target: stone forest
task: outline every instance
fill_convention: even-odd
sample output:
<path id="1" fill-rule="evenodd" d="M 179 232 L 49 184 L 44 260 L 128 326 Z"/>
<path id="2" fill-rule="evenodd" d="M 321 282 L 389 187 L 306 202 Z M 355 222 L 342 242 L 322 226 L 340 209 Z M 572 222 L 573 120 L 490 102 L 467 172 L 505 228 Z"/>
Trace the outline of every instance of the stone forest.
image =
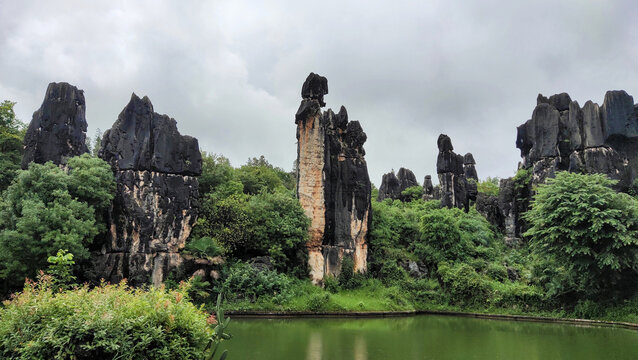
<path id="1" fill-rule="evenodd" d="M 508 178 L 479 178 L 480 158 L 456 152 L 449 135 L 439 134 L 436 169 L 415 169 L 425 174 L 421 184 L 412 170 L 401 167 L 383 175 L 378 189 L 372 184 L 366 162 L 364 121 L 351 120 L 344 105 L 336 112 L 326 106 L 328 79 L 311 72 L 301 87 L 301 102 L 296 114 L 290 114 L 290 139 L 296 129 L 297 160 L 291 172 L 272 165 L 262 156 L 235 168 L 223 155 L 201 150 L 197 138 L 180 133 L 177 119 L 155 112 L 150 99 L 133 94 L 108 130 L 94 139 L 87 137 L 85 92 L 69 83 L 51 83 L 27 127 L 16 121 L 10 100 L 2 103 L 2 166 L 0 214 L 0 279 L 5 303 L 0 309 L 0 353 L 2 358 L 47 358 L 100 359 L 128 353 L 130 358 L 195 358 L 230 338 L 224 316 L 318 316 L 449 314 L 524 320 L 594 323 L 638 329 L 638 104 L 623 90 L 606 91 L 602 105 L 587 100 L 582 107 L 565 92 L 547 97 L 539 94 L 530 119 L 520 123 L 511 142 L 522 154 L 517 172 Z M 269 347 L 270 328 L 261 332 L 249 322 L 238 322 L 237 333 L 247 342 L 229 352 L 237 358 L 250 358 L 251 345 Z M 294 334 L 312 330 L 312 322 L 298 322 L 280 343 L 285 349 L 295 348 Z M 464 325 L 452 317 L 435 324 L 417 317 L 410 326 L 471 326 L 483 333 L 482 324 Z M 70 322 L 39 321 L 28 308 L 72 317 Z M 359 342 L 336 325 L 322 336 L 339 336 L 347 343 Z M 180 356 L 160 357 L 164 344 Z M 372 329 L 385 326 L 385 318 L 367 322 Z M 108 313 L 138 314 L 130 321 Z M 412 346 L 397 339 L 395 352 L 405 354 L 401 346 Z M 599 335 L 585 331 L 594 343 Z M 150 332 L 154 326 L 171 331 Z"/>

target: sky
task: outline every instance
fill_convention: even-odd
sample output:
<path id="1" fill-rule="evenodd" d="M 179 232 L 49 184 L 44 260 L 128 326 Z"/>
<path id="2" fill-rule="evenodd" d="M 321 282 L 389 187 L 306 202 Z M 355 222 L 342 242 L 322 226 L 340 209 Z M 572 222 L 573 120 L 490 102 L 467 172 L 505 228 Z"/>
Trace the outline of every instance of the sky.
<path id="1" fill-rule="evenodd" d="M 516 127 L 530 118 L 539 92 L 545 95 L 567 92 L 582 105 L 589 99 L 601 104 L 607 90 L 622 89 L 638 97 L 638 3 L 632 0 L 436 1 L 297 1 L 176 1 L 0 0 L 0 100 L 13 100 L 18 118 L 27 123 L 41 104 L 48 83 L 66 81 L 84 90 L 90 137 L 111 127 L 133 93 L 150 97 L 156 112 L 176 118 L 181 133 L 198 137 L 201 150 L 226 156 L 237 167 L 249 158 L 264 155 L 272 164 L 290 170 L 296 157 L 294 116 L 300 101 L 300 88 L 310 71 L 328 78 L 327 108 L 347 107 L 350 120 L 359 120 L 368 137 L 365 147 L 371 181 L 379 187 L 382 174 L 405 166 L 413 171 L 420 182 L 426 174 L 436 175 L 437 139 L 442 132 L 451 137 L 456 153 L 473 152 L 479 178 L 513 176 L 521 156 L 515 147 Z"/>

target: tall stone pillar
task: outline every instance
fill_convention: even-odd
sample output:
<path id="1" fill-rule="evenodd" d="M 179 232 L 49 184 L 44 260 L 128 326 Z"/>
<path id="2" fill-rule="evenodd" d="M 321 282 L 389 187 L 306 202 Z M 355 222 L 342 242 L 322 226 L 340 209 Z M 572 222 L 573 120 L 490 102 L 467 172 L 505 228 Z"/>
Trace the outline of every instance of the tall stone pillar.
<path id="1" fill-rule="evenodd" d="M 347 111 L 343 106 L 336 115 L 332 110 L 320 111 L 325 104 L 322 97 L 328 93 L 327 79 L 311 72 L 302 87 L 302 101 L 296 116 L 298 146 L 297 151 L 297 192 L 299 200 L 307 215 L 311 220 L 308 243 L 310 275 L 313 283 L 320 284 L 327 273 L 334 276 L 339 274 L 344 256 L 353 258 L 355 271 L 364 272 L 367 267 L 367 235 L 370 221 L 371 197 L 371 185 L 364 156 L 363 145 L 367 138 L 358 121 L 348 121 Z"/>

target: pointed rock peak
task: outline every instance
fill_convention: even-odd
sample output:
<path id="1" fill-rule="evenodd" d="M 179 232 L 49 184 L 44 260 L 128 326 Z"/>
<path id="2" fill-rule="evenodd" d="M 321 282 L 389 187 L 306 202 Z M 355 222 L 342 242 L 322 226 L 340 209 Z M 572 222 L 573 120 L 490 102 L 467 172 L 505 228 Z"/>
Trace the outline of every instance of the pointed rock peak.
<path id="1" fill-rule="evenodd" d="M 542 103 L 549 103 L 549 99 L 541 94 L 540 92 L 537 97 L 537 105 L 540 105 Z"/>
<path id="2" fill-rule="evenodd" d="M 450 137 L 444 134 L 440 134 L 437 141 L 437 145 L 440 152 L 452 151 L 454 149 L 452 145 Z"/>
<path id="3" fill-rule="evenodd" d="M 306 79 L 302 87 L 301 95 L 303 99 L 311 99 L 318 100 L 322 107 L 326 105 L 323 99 L 324 95 L 328 94 L 328 84 L 326 78 L 317 74 L 311 72 Z"/>
<path id="4" fill-rule="evenodd" d="M 549 104 L 555 107 L 557 110 L 562 111 L 568 110 L 571 102 L 572 101 L 570 97 L 567 93 L 563 92 L 564 93 L 557 94 L 550 96 L 549 100 Z"/>
<path id="5" fill-rule="evenodd" d="M 476 163 L 474 159 L 472 154 L 470 153 L 466 153 L 464 156 L 464 165 L 475 165 Z"/>

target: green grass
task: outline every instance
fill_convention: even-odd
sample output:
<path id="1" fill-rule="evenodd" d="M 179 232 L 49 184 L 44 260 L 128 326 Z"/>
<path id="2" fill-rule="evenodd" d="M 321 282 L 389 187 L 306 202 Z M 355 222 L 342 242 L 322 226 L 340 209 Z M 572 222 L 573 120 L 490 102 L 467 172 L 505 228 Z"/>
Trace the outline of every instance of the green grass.
<path id="1" fill-rule="evenodd" d="M 431 283 L 430 297 L 418 301 L 410 291 L 398 285 L 387 286 L 377 279 L 367 279 L 360 288 L 349 290 L 342 289 L 334 293 L 313 285 L 308 281 L 295 280 L 291 294 L 287 300 L 282 301 L 272 297 L 261 297 L 254 302 L 243 300 L 224 304 L 224 311 L 252 311 L 275 312 L 314 312 L 327 313 L 414 311 L 442 311 L 486 314 L 535 316 L 560 319 L 577 318 L 638 323 L 638 298 L 628 300 L 621 304 L 613 306 L 606 306 L 588 303 L 569 310 L 563 308 L 551 309 L 540 309 L 518 304 L 502 305 L 489 303 L 466 306 L 450 304 L 440 288 L 437 288 L 434 280 L 426 280 Z"/>

